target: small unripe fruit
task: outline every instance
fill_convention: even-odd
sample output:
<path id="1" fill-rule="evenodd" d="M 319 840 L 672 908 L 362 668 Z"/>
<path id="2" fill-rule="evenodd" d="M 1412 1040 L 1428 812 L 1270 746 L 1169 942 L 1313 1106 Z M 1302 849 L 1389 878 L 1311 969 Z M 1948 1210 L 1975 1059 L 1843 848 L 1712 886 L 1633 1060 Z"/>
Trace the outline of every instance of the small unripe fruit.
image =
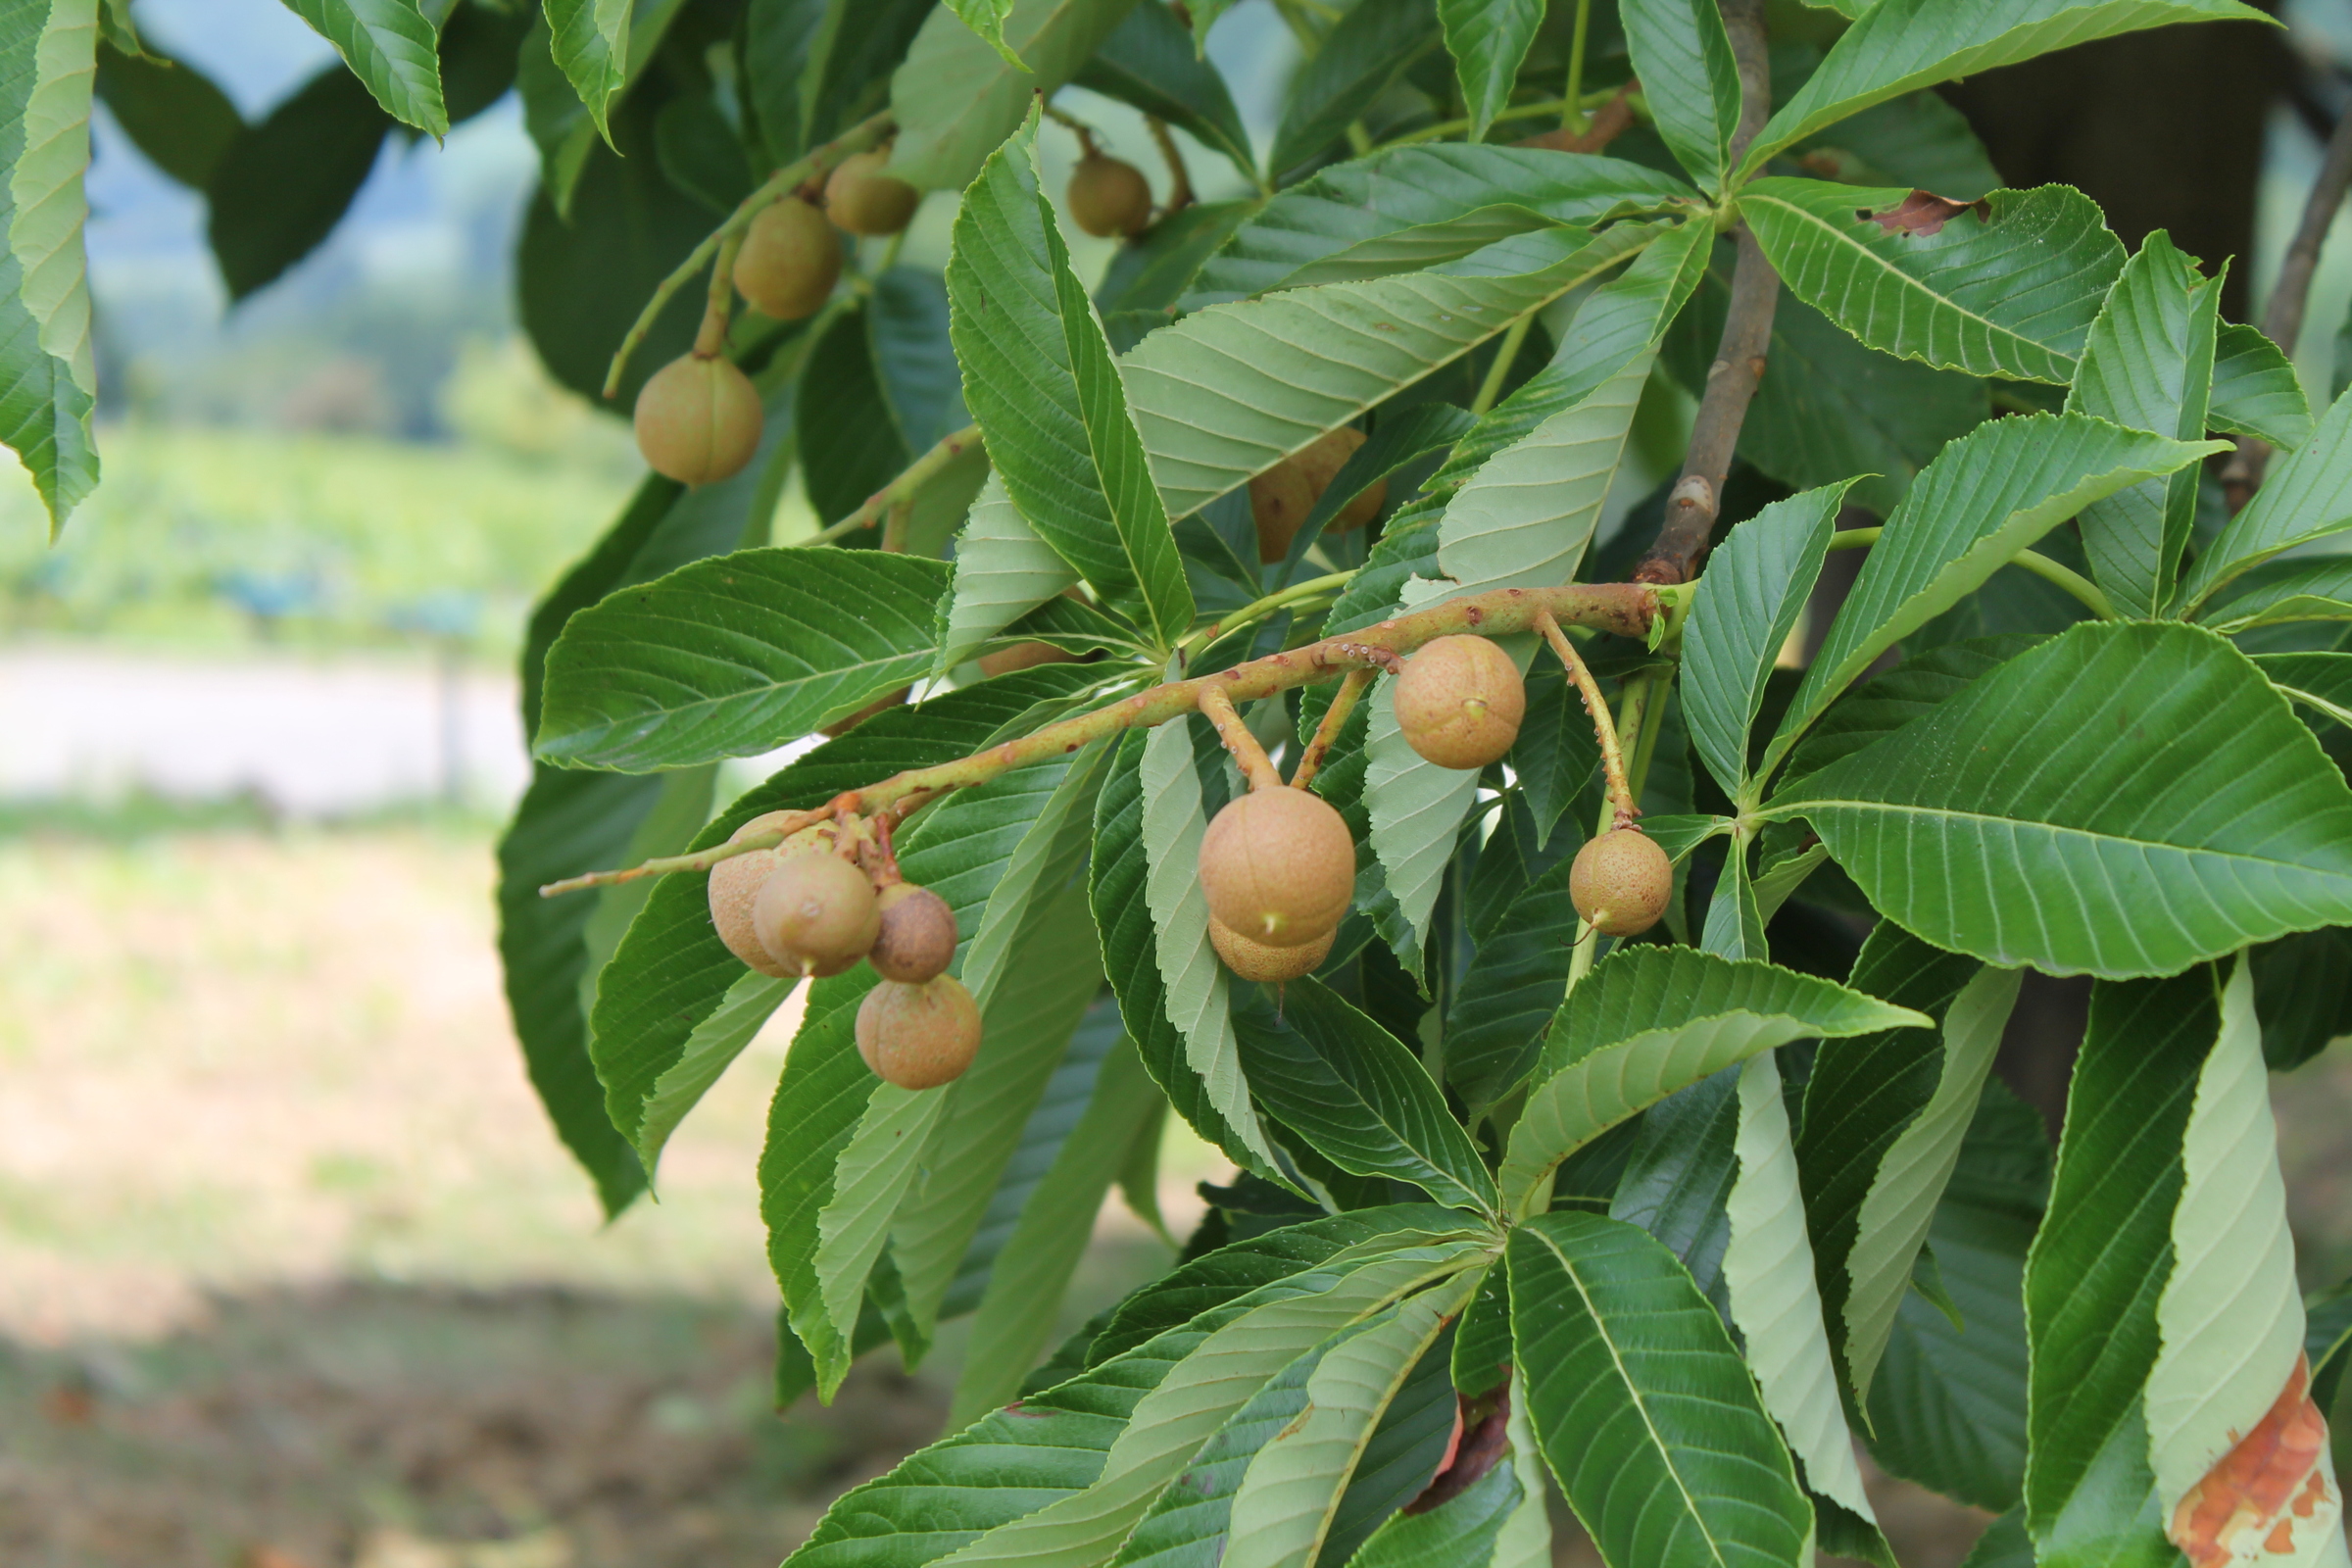
<path id="1" fill-rule="evenodd" d="M 1336 939 L 1336 928 L 1317 939 L 1291 947 L 1273 947 L 1235 932 L 1211 915 L 1208 926 L 1211 943 L 1221 959 L 1239 978 L 1266 983 L 1281 983 L 1312 973 L 1328 956 Z"/>
<path id="2" fill-rule="evenodd" d="M 762 884 L 754 903 L 753 923 L 758 940 L 788 974 L 821 977 L 842 972 L 856 963 L 872 946 L 879 928 L 879 911 L 873 889 L 863 872 L 830 849 L 805 851 L 785 856 Z"/>
<path id="3" fill-rule="evenodd" d="M 845 159 L 828 177 L 824 193 L 826 216 L 839 227 L 851 233 L 870 236 L 896 234 L 906 228 L 919 203 L 920 193 L 912 185 L 882 172 L 888 154 L 881 152 L 863 152 Z"/>
<path id="4" fill-rule="evenodd" d="M 932 890 L 902 882 L 885 887 L 878 896 L 879 929 L 867 959 L 888 980 L 916 985 L 943 974 L 953 959 L 957 943 L 957 925 L 953 909 Z"/>
<path id="5" fill-rule="evenodd" d="M 1645 931 L 1660 918 L 1673 894 L 1673 869 L 1667 855 L 1655 842 L 1634 828 L 1618 828 L 1598 835 L 1580 850 L 1570 868 L 1570 894 L 1579 914 L 1601 934 L 1624 938 Z"/>
<path id="6" fill-rule="evenodd" d="M 1082 159 L 1073 172 L 1065 194 L 1072 220 L 1084 232 L 1098 237 L 1134 236 L 1150 225 L 1152 205 L 1149 183 L 1139 170 L 1124 161 L 1095 153 Z"/>
<path id="7" fill-rule="evenodd" d="M 1394 690 L 1394 709 L 1402 735 L 1418 756 L 1443 767 L 1479 769 L 1505 757 L 1515 740 L 1526 709 L 1523 682 L 1513 660 L 1492 641 L 1474 635 L 1448 635 L 1433 640 L 1408 659 Z"/>
<path id="8" fill-rule="evenodd" d="M 1353 426 L 1340 426 L 1321 437 L 1294 456 L 1293 461 L 1303 470 L 1314 498 L 1319 502 L 1343 466 L 1367 438 Z M 1387 481 L 1384 477 L 1362 491 L 1324 525 L 1325 533 L 1344 533 L 1368 524 L 1377 517 L 1387 496 Z"/>
<path id="9" fill-rule="evenodd" d="M 735 287 L 759 312 L 780 320 L 802 319 L 815 313 L 829 299 L 842 270 L 842 252 L 837 233 L 817 209 L 795 195 L 764 207 L 750 224 L 731 274 Z"/>
<path id="10" fill-rule="evenodd" d="M 754 926 L 753 909 L 760 888 L 785 856 L 807 848 L 830 848 L 830 829 L 821 826 L 803 830 L 777 847 L 748 852 L 718 862 L 710 870 L 708 896 L 714 930 L 735 956 L 757 971 L 773 977 L 790 978 L 799 973 L 782 965 L 760 945 Z M 778 810 L 764 813 L 746 822 L 729 837 L 730 844 L 773 829 L 794 812 Z"/>
<path id="11" fill-rule="evenodd" d="M 700 485 L 729 478 L 747 466 L 759 447 L 762 421 L 761 399 L 750 379 L 724 356 L 706 359 L 689 354 L 670 362 L 646 381 L 634 405 L 634 431 L 642 456 L 657 472 L 685 484 Z"/>
<path id="12" fill-rule="evenodd" d="M 1076 657 L 1051 644 L 1035 641 L 1019 643 L 983 656 L 976 662 L 981 676 L 992 677 L 1050 663 L 1076 662 Z"/>
<path id="13" fill-rule="evenodd" d="M 1287 459 L 1249 480 L 1248 488 L 1259 546 L 1261 564 L 1270 564 L 1286 560 L 1291 544 L 1314 505 L 1315 493 L 1304 471 L 1294 459 Z"/>
<path id="14" fill-rule="evenodd" d="M 875 1075 L 904 1090 L 927 1090 L 955 1080 L 969 1067 L 982 1041 L 982 1021 L 975 1002 L 958 980 L 943 974 L 921 985 L 908 985 L 886 980 L 865 995 L 856 1018 L 855 1035 L 860 1054 Z"/>
<path id="15" fill-rule="evenodd" d="M 1353 894 L 1356 850 L 1340 813 L 1321 798 L 1303 789 L 1278 787 L 1254 791 L 1229 803 L 1210 823 L 1200 844 L 1199 873 L 1212 916 L 1234 933 L 1273 947 L 1296 948 L 1333 933 L 1345 916 Z"/>

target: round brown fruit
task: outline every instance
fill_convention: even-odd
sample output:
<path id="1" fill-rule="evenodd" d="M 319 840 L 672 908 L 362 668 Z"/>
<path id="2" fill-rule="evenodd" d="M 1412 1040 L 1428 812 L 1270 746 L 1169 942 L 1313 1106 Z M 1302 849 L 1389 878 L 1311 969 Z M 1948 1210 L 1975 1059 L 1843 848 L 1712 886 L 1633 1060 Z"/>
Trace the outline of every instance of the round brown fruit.
<path id="1" fill-rule="evenodd" d="M 1277 787 L 1252 792 L 1229 803 L 1210 823 L 1200 847 L 1199 873 L 1212 916 L 1234 933 L 1272 947 L 1296 949 L 1335 931 L 1348 908 L 1355 877 L 1355 849 L 1343 817 L 1329 804 L 1306 790 Z"/>
<path id="2" fill-rule="evenodd" d="M 1129 163 L 1100 154 L 1090 154 L 1076 166 L 1065 194 L 1073 221 L 1085 232 L 1096 237 L 1131 237 L 1142 232 L 1151 222 L 1152 203 L 1149 184 L 1142 172 Z"/>
<path id="3" fill-rule="evenodd" d="M 702 485 L 730 477 L 748 466 L 759 445 L 762 420 L 760 398 L 749 378 L 725 357 L 702 358 L 690 353 L 669 363 L 646 381 L 634 405 L 634 431 L 642 456 L 657 472 L 685 484 Z"/>
<path id="4" fill-rule="evenodd" d="M 1050 663 L 1076 662 L 1076 657 L 1051 644 L 1031 641 L 1019 643 L 983 656 L 976 662 L 982 677 L 992 677 Z"/>
<path id="5" fill-rule="evenodd" d="M 1515 741 L 1525 709 L 1524 687 L 1516 664 L 1496 644 L 1483 637 L 1457 634 L 1436 638 L 1407 660 L 1394 691 L 1394 709 L 1402 735 L 1420 757 L 1444 767 L 1477 769 L 1504 758 Z"/>
<path id="6" fill-rule="evenodd" d="M 805 829 L 777 847 L 748 852 L 718 862 L 710 870 L 708 891 L 710 913 L 716 933 L 737 957 L 756 971 L 774 977 L 789 978 L 798 973 L 781 965 L 758 941 L 752 912 L 760 888 L 783 857 L 805 847 L 830 848 L 831 828 L 820 826 Z M 729 844 L 771 830 L 795 813 L 781 810 L 764 813 L 744 823 L 730 837 Z"/>
<path id="7" fill-rule="evenodd" d="M 1353 426 L 1342 426 L 1324 434 L 1293 458 L 1305 473 L 1312 493 L 1319 502 L 1342 467 L 1367 438 Z M 1387 496 L 1387 482 L 1384 477 L 1362 491 L 1324 525 L 1325 533 L 1344 533 L 1366 525 L 1377 517 Z"/>
<path id="8" fill-rule="evenodd" d="M 841 246 L 836 231 L 815 207 L 796 196 L 789 196 L 762 209 L 750 224 L 731 274 L 735 287 L 759 312 L 780 320 L 796 320 L 813 315 L 831 295 L 842 270 Z"/>
<path id="9" fill-rule="evenodd" d="M 1272 947 L 1235 932 L 1211 915 L 1208 926 L 1212 946 L 1230 970 L 1243 979 L 1267 983 L 1283 983 L 1313 972 L 1327 958 L 1336 939 L 1336 928 L 1317 939 L 1291 947 Z"/>
<path id="10" fill-rule="evenodd" d="M 883 888 L 877 898 L 880 914 L 879 932 L 867 956 L 872 966 L 888 980 L 911 984 L 926 982 L 944 973 L 953 959 L 957 942 L 957 922 L 949 905 L 931 889 L 901 882 Z"/>
<path id="11" fill-rule="evenodd" d="M 850 233 L 872 236 L 896 234 L 906 228 L 921 198 L 914 186 L 882 172 L 889 155 L 876 151 L 856 154 L 844 160 L 829 176 L 824 192 L 826 214 L 835 225 Z"/>
<path id="12" fill-rule="evenodd" d="M 1599 932 L 1616 938 L 1644 932 L 1660 918 L 1674 891 L 1672 864 L 1661 847 L 1635 828 L 1618 828 L 1601 834 L 1586 844 L 1573 860 L 1570 875 L 1570 897 L 1580 915 Z"/>
<path id="13" fill-rule="evenodd" d="M 867 993 L 857 1014 L 855 1033 L 860 1054 L 875 1075 L 904 1090 L 925 1090 L 954 1081 L 969 1067 L 982 1042 L 982 1020 L 970 993 L 955 978 L 942 975 L 920 985 L 909 985 L 886 980 Z"/>
<path id="14" fill-rule="evenodd" d="M 1293 539 L 1312 509 L 1316 492 L 1295 458 L 1285 460 L 1249 480 L 1248 488 L 1259 545 L 1261 564 L 1268 564 L 1286 560 Z"/>
<path id="15" fill-rule="evenodd" d="M 787 974 L 823 977 L 851 968 L 872 946 L 879 928 L 879 911 L 873 889 L 862 871 L 829 848 L 804 850 L 783 856 L 760 887 L 753 907 L 754 931 L 761 944 Z"/>

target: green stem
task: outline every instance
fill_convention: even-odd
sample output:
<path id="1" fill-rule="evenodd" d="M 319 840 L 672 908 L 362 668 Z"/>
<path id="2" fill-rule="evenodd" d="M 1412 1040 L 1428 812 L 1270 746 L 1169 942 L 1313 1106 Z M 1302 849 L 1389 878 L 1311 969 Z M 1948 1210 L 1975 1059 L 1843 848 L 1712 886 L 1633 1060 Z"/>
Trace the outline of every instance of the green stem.
<path id="1" fill-rule="evenodd" d="M 827 544 L 875 523 L 901 502 L 911 502 L 922 487 L 956 459 L 982 442 L 981 434 L 976 424 L 946 436 L 848 516 L 824 528 L 805 543 L 812 545 Z M 805 334 L 811 343 L 820 335 L 820 322 Z"/>
<path id="2" fill-rule="evenodd" d="M 1178 645 L 1180 651 L 1188 656 L 1234 629 L 1263 618 L 1277 611 L 1344 587 L 1355 575 L 1355 567 L 1288 586 L 1241 608 L 1208 626 L 1189 634 Z"/>
<path id="3" fill-rule="evenodd" d="M 1514 320 L 1506 330 L 1496 350 L 1494 358 L 1469 411 L 1474 417 L 1486 415 L 1497 400 L 1504 380 L 1530 329 L 1534 313 L 1530 312 Z"/>
<path id="4" fill-rule="evenodd" d="M 1612 583 L 1535 589 L 1499 589 L 1456 599 L 1348 633 L 1258 659 L 1210 675 L 1158 685 L 1104 708 L 1066 718 L 957 760 L 902 772 L 868 787 L 845 792 L 821 808 L 789 814 L 776 829 L 690 855 L 654 859 L 628 869 L 595 872 L 548 885 L 540 891 L 547 896 L 671 872 L 704 870 L 738 854 L 773 847 L 799 829 L 848 814 L 904 813 L 946 791 L 986 782 L 1019 766 L 1065 755 L 1099 739 L 1129 729 L 1154 726 L 1199 709 L 1200 694 L 1213 685 L 1237 705 L 1366 667 L 1388 667 L 1435 637 L 1471 632 L 1495 638 L 1529 630 L 1543 612 L 1563 623 L 1589 624 L 1640 639 L 1660 612 L 1659 600 L 1645 584 Z"/>
<path id="5" fill-rule="evenodd" d="M 2091 581 L 2058 562 L 2032 550 L 2023 550 L 2013 557 L 2011 563 L 2062 589 L 2082 604 L 2097 618 L 2110 621 L 2121 618 L 2104 593 Z M 1874 527 L 1839 531 L 1833 535 L 1829 549 L 1838 550 L 1869 547 L 1880 539 L 1884 529 Z"/>
<path id="6" fill-rule="evenodd" d="M 1591 6 L 1591 0 L 1578 0 L 1576 12 L 1561 122 L 1563 128 L 1580 134 L 1588 127 L 1581 104 L 1582 84 L 1586 64 Z"/>

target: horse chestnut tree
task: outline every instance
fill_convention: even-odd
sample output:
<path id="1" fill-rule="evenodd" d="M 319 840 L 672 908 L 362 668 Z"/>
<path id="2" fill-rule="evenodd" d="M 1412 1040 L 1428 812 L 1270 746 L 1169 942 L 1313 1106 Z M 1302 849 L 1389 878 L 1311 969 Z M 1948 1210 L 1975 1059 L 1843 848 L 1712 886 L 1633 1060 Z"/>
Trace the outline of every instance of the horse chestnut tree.
<path id="1" fill-rule="evenodd" d="M 517 80 L 545 163 L 517 254 L 520 316 L 551 371 L 617 413 L 645 409 L 653 476 L 530 622 L 524 714 L 538 760 L 502 849 L 502 956 L 517 1033 L 555 1127 L 617 1211 L 701 1093 L 799 986 L 759 1180 L 783 1299 L 778 1396 L 829 1397 L 859 1356 L 920 1357 L 950 1310 L 973 1312 L 952 1431 L 838 1503 L 794 1562 L 890 1567 L 985 1561 L 1393 1567 L 1547 1562 L 1551 1497 L 1616 1568 L 1892 1560 L 1855 1455 L 1997 1515 L 1984 1564 L 2344 1563 L 2329 1424 L 2343 1416 L 2347 1297 L 2306 1306 L 2282 1195 L 2267 1084 L 2352 1028 L 2352 401 L 2314 408 L 2285 354 L 2220 316 L 2226 257 L 2125 248 L 2089 198 L 2007 187 L 1932 87 L 2063 46 L 2159 25 L 2262 22 L 2237 0 L 1282 0 L 1307 60 L 1255 137 L 1201 42 L 1221 0 L 548 0 L 546 17 L 383 0 L 350 47 L 363 135 L 438 133 Z M 137 47 L 117 8 L 40 7 L 1 39 L 19 113 L 50 132 L 1 143 L 11 252 L 2 428 L 62 519 L 95 480 L 74 136 L 92 52 Z M 1050 1343 L 1088 1226 L 1171 1113 L 1240 1170 L 1163 1279 Z M 2090 976 L 2061 1137 L 1989 1073 L 2024 975 Z M 357 174 L 297 179 L 254 235 L 214 219 L 232 288 L 258 287 L 327 230 Z M 110 68 L 134 136 L 192 113 L 191 76 Z M 1142 115 L 1154 173 L 1080 166 L 1089 116 Z M 829 735 L 738 799 L 714 796 L 718 763 Z M 779 537 L 779 496 L 804 494 L 816 530 Z"/>

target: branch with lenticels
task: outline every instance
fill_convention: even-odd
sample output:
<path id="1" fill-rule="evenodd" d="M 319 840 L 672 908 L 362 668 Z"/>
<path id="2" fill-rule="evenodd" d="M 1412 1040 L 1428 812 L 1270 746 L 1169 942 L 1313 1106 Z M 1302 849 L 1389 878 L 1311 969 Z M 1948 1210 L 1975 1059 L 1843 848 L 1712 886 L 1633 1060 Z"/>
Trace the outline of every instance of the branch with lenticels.
<path id="1" fill-rule="evenodd" d="M 804 827 L 849 816 L 878 816 L 894 826 L 915 809 L 953 789 L 981 784 L 1011 769 L 1068 752 L 1121 730 L 1154 726 L 1199 710 L 1203 694 L 1212 690 L 1234 704 L 1261 699 L 1292 688 L 1392 663 L 1439 636 L 1468 632 L 1496 636 L 1531 630 L 1544 616 L 1640 638 L 1676 606 L 1679 590 L 1637 584 L 1573 584 L 1554 588 L 1494 590 L 1454 600 L 1200 677 L 1166 683 L 951 762 L 906 771 L 782 819 L 775 829 L 689 855 L 658 858 L 630 868 L 593 872 L 544 886 L 545 897 L 675 872 L 703 871 L 735 855 L 770 848 Z"/>

